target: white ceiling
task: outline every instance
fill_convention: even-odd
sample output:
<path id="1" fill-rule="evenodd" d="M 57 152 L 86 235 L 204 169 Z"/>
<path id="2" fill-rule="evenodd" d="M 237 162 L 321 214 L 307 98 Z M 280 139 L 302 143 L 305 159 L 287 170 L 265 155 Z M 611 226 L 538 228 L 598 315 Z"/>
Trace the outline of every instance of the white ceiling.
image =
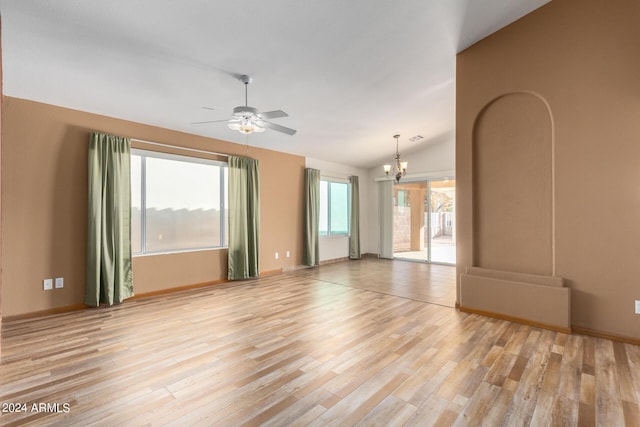
<path id="1" fill-rule="evenodd" d="M 194 121 L 227 119 L 235 106 L 244 104 L 243 86 L 236 77 L 247 73 L 255 79 L 249 87 L 249 104 L 263 111 L 282 109 L 291 116 L 272 121 L 299 130 L 293 137 L 272 131 L 249 136 L 250 145 L 366 168 L 387 162 L 395 148 L 394 134 L 401 133 L 400 148 L 403 153 L 425 148 L 430 141 L 453 135 L 455 124 L 455 54 L 545 3 L 549 0 L 273 0 L 269 1 L 247 0 L 1 0 L 4 94 L 13 96 L 245 144 L 246 137 L 220 123 L 202 127 L 191 125 Z M 408 138 L 420 134 L 426 139 L 410 144 Z"/>

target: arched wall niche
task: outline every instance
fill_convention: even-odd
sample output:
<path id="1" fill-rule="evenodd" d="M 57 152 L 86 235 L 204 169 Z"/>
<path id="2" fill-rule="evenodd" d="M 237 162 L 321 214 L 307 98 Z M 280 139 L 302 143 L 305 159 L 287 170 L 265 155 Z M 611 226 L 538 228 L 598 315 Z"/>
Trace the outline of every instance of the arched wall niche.
<path id="1" fill-rule="evenodd" d="M 553 119 L 549 105 L 540 95 L 532 92 L 514 92 L 499 96 L 487 104 L 478 115 L 474 123 L 472 144 L 473 238 L 473 266 L 487 269 L 550 276 L 555 274 L 554 233 L 554 136 Z"/>

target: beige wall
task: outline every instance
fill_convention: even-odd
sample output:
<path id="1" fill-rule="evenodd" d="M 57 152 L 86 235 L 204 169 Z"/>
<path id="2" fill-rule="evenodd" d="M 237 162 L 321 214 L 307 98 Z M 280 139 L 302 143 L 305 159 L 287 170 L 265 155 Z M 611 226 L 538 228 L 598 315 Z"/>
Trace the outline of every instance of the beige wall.
<path id="1" fill-rule="evenodd" d="M 247 155 L 245 146 L 222 141 L 5 96 L 2 115 L 2 254 L 2 315 L 8 316 L 82 304 L 84 295 L 87 186 L 87 150 L 89 133 L 96 130 L 151 141 L 256 158 L 260 160 L 261 198 L 260 272 L 269 272 L 302 264 L 302 198 L 304 157 L 251 147 Z M 134 284 L 137 294 L 223 279 L 226 275 L 226 249 L 139 257 L 134 258 Z M 65 289 L 42 291 L 42 279 L 65 277 Z M 274 252 L 283 252 L 291 250 L 291 258 L 275 259 Z"/>
<path id="2" fill-rule="evenodd" d="M 474 130 L 483 111 L 495 100 L 508 94 L 530 93 L 544 101 L 550 110 L 553 147 L 551 196 L 555 205 L 549 222 L 544 218 L 526 232 L 550 237 L 552 242 L 538 241 L 535 247 L 541 250 L 543 259 L 550 243 L 553 273 L 565 278 L 571 290 L 571 324 L 576 327 L 640 340 L 640 316 L 634 314 L 634 300 L 640 299 L 640 275 L 637 266 L 640 255 L 640 92 L 640 4 L 637 0 L 556 0 L 460 53 L 457 60 L 457 130 L 456 163 L 459 273 L 483 256 L 474 253 L 474 246 L 490 252 L 492 260 L 498 260 L 501 253 L 510 265 L 500 265 L 501 269 L 517 271 L 522 269 L 513 258 L 513 249 L 504 235 L 483 237 L 486 241 L 474 243 L 474 213 L 478 211 L 474 201 Z M 483 159 L 483 167 L 490 167 L 507 179 L 513 176 L 507 163 L 514 157 L 505 150 Z M 507 111 L 499 112 L 493 123 L 504 122 L 483 138 L 497 138 L 517 120 Z M 533 183 L 519 188 L 523 193 L 545 198 Z M 510 207 L 510 200 L 495 200 L 491 210 Z M 538 263 L 529 269 L 547 271 L 547 264 Z M 540 114 L 539 129 L 548 126 Z M 542 204 L 543 215 L 547 215 L 546 205 Z"/>
<path id="3" fill-rule="evenodd" d="M 1 50 L 2 42 L 0 37 L 0 187 L 1 189 L 2 161 L 2 102 L 1 98 L 3 77 L 2 72 L 2 54 Z M 0 356 L 1 354 L 2 320 L 3 311 L 2 308 L 2 295 L 3 291 L 2 282 L 2 276 L 0 273 Z M 0 199 L 0 267 L 2 264 L 2 217 L 1 213 L 2 203 L 1 196 Z M 2 34 L 1 25 L 1 16 L 0 19 L 0 36 Z"/>
<path id="4" fill-rule="evenodd" d="M 552 217 L 553 209 L 552 196 L 553 130 L 547 105 L 538 97 L 532 94 L 519 92 L 502 96 L 490 103 L 476 118 L 472 141 L 473 220 L 474 266 L 497 270 L 505 270 L 538 275 L 552 275 Z M 500 159 L 500 165 L 496 168 L 496 159 Z"/>

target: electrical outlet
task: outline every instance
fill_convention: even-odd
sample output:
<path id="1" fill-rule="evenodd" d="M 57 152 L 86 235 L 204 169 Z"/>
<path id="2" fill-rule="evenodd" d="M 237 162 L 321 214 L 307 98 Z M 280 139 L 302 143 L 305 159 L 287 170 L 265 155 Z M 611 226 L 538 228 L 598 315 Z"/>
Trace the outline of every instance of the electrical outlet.
<path id="1" fill-rule="evenodd" d="M 43 282 L 43 288 L 45 291 L 48 290 L 52 290 L 53 288 L 53 279 L 44 279 Z"/>
<path id="2" fill-rule="evenodd" d="M 64 278 L 62 277 L 58 277 L 56 278 L 55 279 L 55 288 L 58 289 L 64 288 Z"/>
<path id="3" fill-rule="evenodd" d="M 279 259 L 279 253 L 277 252 L 275 252 L 275 258 L 276 260 Z"/>
<path id="4" fill-rule="evenodd" d="M 640 300 L 635 300 L 635 314 L 640 314 Z"/>
<path id="5" fill-rule="evenodd" d="M 289 258 L 290 256 L 290 251 L 286 251 L 286 257 Z"/>

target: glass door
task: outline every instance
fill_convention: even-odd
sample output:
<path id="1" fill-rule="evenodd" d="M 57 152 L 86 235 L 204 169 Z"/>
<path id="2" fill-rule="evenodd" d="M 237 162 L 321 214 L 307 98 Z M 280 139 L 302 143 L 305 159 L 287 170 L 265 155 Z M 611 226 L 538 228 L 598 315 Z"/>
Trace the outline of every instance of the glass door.
<path id="1" fill-rule="evenodd" d="M 428 258 L 428 244 L 426 238 L 429 235 L 425 233 L 427 225 L 425 221 L 427 194 L 427 182 L 402 183 L 394 184 L 393 197 L 394 206 L 393 213 L 393 246 L 394 258 L 399 258 L 420 261 L 426 261 Z"/>
<path id="2" fill-rule="evenodd" d="M 429 224 L 429 235 L 430 261 L 437 263 L 456 264 L 455 223 L 455 180 L 442 179 L 444 180 L 433 180 L 429 182 L 430 195 Z"/>
<path id="3" fill-rule="evenodd" d="M 402 182 L 394 185 L 393 196 L 393 246 L 394 258 L 417 261 L 450 264 L 455 264 L 455 180 L 442 179 L 417 182 Z"/>

